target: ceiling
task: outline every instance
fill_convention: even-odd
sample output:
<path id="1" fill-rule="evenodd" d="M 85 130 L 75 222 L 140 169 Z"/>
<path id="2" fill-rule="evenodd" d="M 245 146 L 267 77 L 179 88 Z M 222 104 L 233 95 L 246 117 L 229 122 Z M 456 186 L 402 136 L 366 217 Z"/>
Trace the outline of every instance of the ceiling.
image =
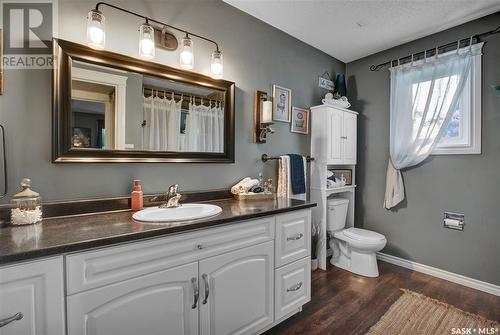
<path id="1" fill-rule="evenodd" d="M 405 1 L 385 0 L 222 0 L 227 3 L 342 61 L 346 63 L 387 49 L 464 23 L 500 10 L 500 0 L 409 0 Z"/>

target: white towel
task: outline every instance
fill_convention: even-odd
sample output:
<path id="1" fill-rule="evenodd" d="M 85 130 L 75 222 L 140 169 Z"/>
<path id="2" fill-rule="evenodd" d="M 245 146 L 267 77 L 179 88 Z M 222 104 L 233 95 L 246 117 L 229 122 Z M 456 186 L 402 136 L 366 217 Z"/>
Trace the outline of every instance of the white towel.
<path id="1" fill-rule="evenodd" d="M 280 156 L 278 167 L 278 181 L 277 196 L 284 198 L 292 198 L 302 200 L 306 200 L 307 196 L 306 193 L 298 194 L 293 194 L 291 185 L 290 170 L 290 158 L 287 154 L 283 156 Z M 304 156 L 303 158 L 304 170 L 305 179 L 306 183 L 306 191 L 307 189 L 307 162 Z"/>
<path id="2" fill-rule="evenodd" d="M 259 180 L 255 179 L 251 179 L 250 177 L 246 177 L 239 182 L 231 188 L 231 193 L 234 194 L 246 193 L 251 188 L 254 186 L 259 184 Z"/>

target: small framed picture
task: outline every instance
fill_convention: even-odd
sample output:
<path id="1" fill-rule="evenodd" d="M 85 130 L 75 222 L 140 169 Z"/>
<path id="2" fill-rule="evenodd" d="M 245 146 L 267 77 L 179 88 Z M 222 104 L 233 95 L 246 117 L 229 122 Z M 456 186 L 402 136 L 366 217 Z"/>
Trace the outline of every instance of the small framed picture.
<path id="1" fill-rule="evenodd" d="M 309 110 L 295 107 L 292 108 L 291 125 L 291 132 L 296 133 L 304 134 L 308 134 L 309 132 Z"/>
<path id="2" fill-rule="evenodd" d="M 275 85 L 273 85 L 273 120 L 281 122 L 290 122 L 291 116 L 291 90 L 286 88 Z"/>
<path id="3" fill-rule="evenodd" d="M 336 178 L 341 179 L 342 177 L 343 176 L 346 180 L 346 185 L 352 185 L 352 169 L 331 169 L 330 171 L 334 174 Z"/>

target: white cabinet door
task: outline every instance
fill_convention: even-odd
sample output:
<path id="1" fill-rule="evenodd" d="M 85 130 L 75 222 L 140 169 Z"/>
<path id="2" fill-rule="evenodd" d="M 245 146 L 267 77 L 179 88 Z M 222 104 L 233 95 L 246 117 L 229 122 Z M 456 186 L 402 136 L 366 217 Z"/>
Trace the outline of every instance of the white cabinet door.
<path id="1" fill-rule="evenodd" d="M 327 134 L 329 141 L 329 145 L 328 164 L 339 164 L 343 163 L 343 135 L 342 131 L 343 125 L 343 112 L 338 110 L 332 109 L 329 114 L 329 127 L 327 127 L 329 134 Z"/>
<path id="2" fill-rule="evenodd" d="M 64 316 L 63 262 L 62 257 L 26 263 L 13 266 L 7 266 L 0 268 L 0 335 L 31 335 L 40 334 L 61 335 L 65 333 Z"/>
<path id="3" fill-rule="evenodd" d="M 203 260 L 199 262 L 200 284 L 200 330 L 202 335 L 254 334 L 273 322 L 274 272 L 274 250 L 273 242 L 271 241 Z"/>
<path id="4" fill-rule="evenodd" d="M 89 335 L 124 335 L 128 334 L 133 335 L 143 334 L 152 335 L 160 334 L 165 335 L 198 334 L 198 305 L 195 301 L 195 293 L 198 287 L 198 262 L 188 264 L 142 276 L 81 293 L 76 294 L 68 297 L 68 324 L 69 334 L 74 335 L 82 334 Z"/>
<path id="5" fill-rule="evenodd" d="M 344 164 L 352 164 L 352 165 L 356 164 L 356 157 L 357 135 L 357 115 L 345 112 L 343 118 L 343 146 L 344 160 Z"/>

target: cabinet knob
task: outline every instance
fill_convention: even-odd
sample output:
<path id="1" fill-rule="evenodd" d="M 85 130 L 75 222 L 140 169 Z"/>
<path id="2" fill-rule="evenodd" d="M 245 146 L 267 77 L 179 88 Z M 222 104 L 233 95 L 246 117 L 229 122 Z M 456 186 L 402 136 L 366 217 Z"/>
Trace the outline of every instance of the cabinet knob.
<path id="1" fill-rule="evenodd" d="M 197 249 L 201 250 L 202 248 L 203 250 L 203 245 L 199 244 L 197 245 Z"/>

